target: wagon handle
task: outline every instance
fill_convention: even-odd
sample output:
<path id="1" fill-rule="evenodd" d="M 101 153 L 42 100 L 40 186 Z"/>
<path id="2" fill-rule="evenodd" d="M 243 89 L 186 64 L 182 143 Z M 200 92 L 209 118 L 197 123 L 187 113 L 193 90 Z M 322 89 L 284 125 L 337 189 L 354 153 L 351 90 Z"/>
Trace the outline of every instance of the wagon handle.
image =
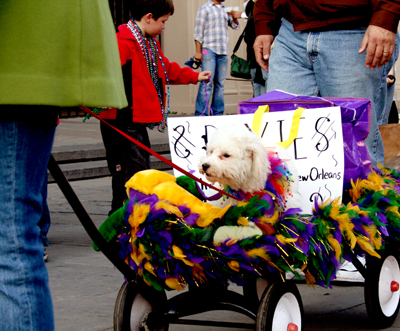
<path id="1" fill-rule="evenodd" d="M 100 233 L 89 215 L 70 185 L 56 161 L 51 154 L 48 165 L 48 169 L 75 213 L 82 225 L 85 229 L 89 236 L 102 252 L 119 271 L 126 277 L 127 281 L 132 282 L 136 280 L 136 274 L 123 260 L 117 253 L 113 251 L 109 245 Z"/>

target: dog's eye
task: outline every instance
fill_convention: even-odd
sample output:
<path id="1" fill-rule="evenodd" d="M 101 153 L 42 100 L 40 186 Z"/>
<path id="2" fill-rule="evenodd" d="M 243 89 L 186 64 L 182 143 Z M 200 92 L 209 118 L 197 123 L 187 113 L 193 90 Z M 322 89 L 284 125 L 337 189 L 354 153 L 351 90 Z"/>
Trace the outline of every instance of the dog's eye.
<path id="1" fill-rule="evenodd" d="M 229 158 L 231 156 L 229 154 L 225 153 L 224 156 L 225 158 Z"/>

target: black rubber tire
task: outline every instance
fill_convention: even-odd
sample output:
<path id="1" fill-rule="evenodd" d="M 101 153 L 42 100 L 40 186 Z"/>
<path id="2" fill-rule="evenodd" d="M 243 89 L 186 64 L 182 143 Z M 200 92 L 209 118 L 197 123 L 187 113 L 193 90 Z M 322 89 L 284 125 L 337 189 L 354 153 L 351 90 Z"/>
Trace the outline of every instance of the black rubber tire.
<path id="1" fill-rule="evenodd" d="M 261 299 L 256 322 L 256 331 L 276 331 L 276 326 L 273 325 L 274 318 L 278 304 L 280 305 L 290 298 L 290 302 L 294 305 L 297 312 L 291 310 L 289 314 L 294 319 L 289 319 L 288 323 L 294 322 L 298 327 L 299 331 L 303 331 L 303 325 L 304 313 L 303 306 L 299 291 L 294 283 L 289 281 L 289 282 L 276 281 L 266 288 Z"/>
<path id="2" fill-rule="evenodd" d="M 144 316 L 152 310 L 151 304 L 139 293 L 137 284 L 124 282 L 119 291 L 116 301 L 114 311 L 114 331 L 133 331 L 144 330 L 144 328 L 140 326 Z M 163 323 L 163 327 L 155 329 L 158 331 L 168 331 L 168 323 Z M 163 300 L 167 301 L 165 292 L 162 292 L 161 296 Z M 134 304 L 137 304 L 137 308 L 136 305 L 133 311 Z M 134 315 L 131 313 L 137 313 Z M 140 300 L 140 303 L 137 301 Z"/>
<path id="3" fill-rule="evenodd" d="M 386 328 L 391 326 L 395 321 L 399 311 L 400 305 L 400 291 L 394 292 L 395 293 L 389 292 L 390 286 L 389 282 L 392 277 L 400 284 L 400 265 L 398 252 L 394 251 L 380 251 L 381 259 L 368 257 L 366 261 L 366 276 L 364 290 L 364 295 L 367 312 L 372 325 L 373 326 L 379 328 Z M 382 294 L 379 288 L 380 284 L 384 288 L 382 289 L 388 288 L 388 294 Z M 382 273 L 386 271 L 386 276 Z M 388 270 L 388 266 L 392 266 Z M 388 303 L 390 299 L 390 306 Z"/>

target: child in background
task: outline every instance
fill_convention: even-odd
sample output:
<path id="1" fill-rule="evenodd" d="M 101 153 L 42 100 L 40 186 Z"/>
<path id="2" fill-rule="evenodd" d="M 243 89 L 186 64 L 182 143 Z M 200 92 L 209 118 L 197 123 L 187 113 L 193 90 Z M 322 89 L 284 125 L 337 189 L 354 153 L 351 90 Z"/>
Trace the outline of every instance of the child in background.
<path id="1" fill-rule="evenodd" d="M 163 132 L 166 126 L 166 120 L 169 113 L 169 84 L 196 84 L 200 81 L 207 81 L 212 72 L 207 71 L 198 73 L 187 67 L 181 68 L 177 63 L 171 62 L 164 56 L 155 37 L 161 34 L 169 17 L 174 13 L 174 6 L 172 0 L 136 0 L 131 2 L 131 11 L 134 17 L 128 23 L 119 26 L 117 36 L 121 62 L 124 78 L 125 90 L 129 104 L 126 108 L 120 110 L 112 109 L 104 112 L 100 115 L 111 124 L 150 148 L 150 143 L 147 129 L 156 127 Z M 150 168 L 150 155 L 140 147 L 124 138 L 105 124 L 101 122 L 101 131 L 106 151 L 108 166 L 112 176 L 113 201 L 109 215 L 121 207 L 126 197 L 125 182 L 129 180 L 136 172 Z"/>

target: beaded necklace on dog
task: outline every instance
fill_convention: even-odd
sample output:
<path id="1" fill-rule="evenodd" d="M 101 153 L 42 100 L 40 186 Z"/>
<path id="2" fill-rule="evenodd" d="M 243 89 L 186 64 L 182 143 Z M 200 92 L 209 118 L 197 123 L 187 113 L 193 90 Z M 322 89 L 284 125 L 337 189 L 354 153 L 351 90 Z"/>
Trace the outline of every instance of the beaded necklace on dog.
<path id="1" fill-rule="evenodd" d="M 139 44 L 143 55 L 146 61 L 147 67 L 154 85 L 156 89 L 161 109 L 163 119 L 158 125 L 158 130 L 164 133 L 166 126 L 166 121 L 170 111 L 170 101 L 169 80 L 166 68 L 158 49 L 157 45 L 153 37 L 144 37 L 140 29 L 136 23 L 132 20 L 130 20 L 127 25 L 132 34 Z M 163 67 L 167 85 L 167 109 L 165 112 L 165 108 L 163 102 L 162 88 L 159 83 L 158 63 L 158 59 L 159 59 Z M 152 130 L 157 123 L 151 123 L 147 126 Z"/>

